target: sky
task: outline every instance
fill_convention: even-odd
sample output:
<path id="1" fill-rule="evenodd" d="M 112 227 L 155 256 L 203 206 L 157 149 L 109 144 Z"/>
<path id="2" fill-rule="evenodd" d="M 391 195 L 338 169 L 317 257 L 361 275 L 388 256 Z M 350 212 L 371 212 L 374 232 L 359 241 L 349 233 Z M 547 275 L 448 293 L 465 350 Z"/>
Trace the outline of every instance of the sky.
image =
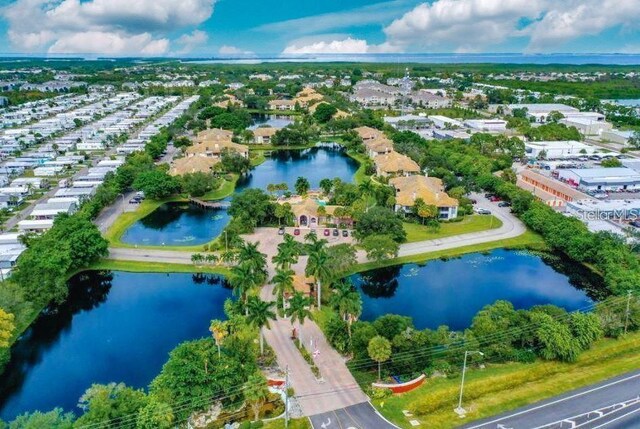
<path id="1" fill-rule="evenodd" d="M 640 0 L 375 0 L 0 0 L 0 54 L 100 54 L 114 56 L 186 56 L 227 57 L 265 55 L 399 53 L 640 53 Z"/>

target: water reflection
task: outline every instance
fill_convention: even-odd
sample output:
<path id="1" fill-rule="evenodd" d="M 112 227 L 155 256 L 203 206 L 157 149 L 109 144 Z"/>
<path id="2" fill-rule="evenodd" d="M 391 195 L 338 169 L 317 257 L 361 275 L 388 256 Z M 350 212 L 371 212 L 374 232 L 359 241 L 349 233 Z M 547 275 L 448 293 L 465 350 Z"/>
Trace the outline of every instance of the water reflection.
<path id="1" fill-rule="evenodd" d="M 543 256 L 504 250 L 497 250 L 487 254 L 471 254 L 456 259 L 431 261 L 423 265 L 409 264 L 369 271 L 350 277 L 362 293 L 363 303 L 362 320 L 373 320 L 382 315 L 390 313 L 412 316 L 417 328 L 435 328 L 444 324 L 458 330 L 468 327 L 474 315 L 484 306 L 499 300 L 507 300 L 513 303 L 515 308 L 529 308 L 535 305 L 553 304 L 571 311 L 588 306 L 596 299 L 601 299 L 604 294 L 601 279 L 582 266 L 570 263 L 559 256 L 551 255 Z"/>

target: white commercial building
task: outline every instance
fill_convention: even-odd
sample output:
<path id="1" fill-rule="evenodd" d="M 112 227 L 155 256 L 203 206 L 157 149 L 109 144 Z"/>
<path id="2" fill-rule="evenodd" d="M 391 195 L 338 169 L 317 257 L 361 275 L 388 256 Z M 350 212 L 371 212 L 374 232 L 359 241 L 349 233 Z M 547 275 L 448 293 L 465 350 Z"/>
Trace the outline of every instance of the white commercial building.
<path id="1" fill-rule="evenodd" d="M 441 129 L 448 128 L 463 128 L 463 123 L 459 121 L 445 116 L 439 115 L 429 115 L 428 118 L 436 127 Z"/>
<path id="2" fill-rule="evenodd" d="M 640 174 L 632 169 L 623 167 L 617 168 L 598 168 L 557 170 L 559 175 L 559 179 L 579 188 L 588 191 L 616 191 L 640 189 Z"/>
<path id="3" fill-rule="evenodd" d="M 586 222 L 610 220 L 634 220 L 640 218 L 640 200 L 599 200 L 590 199 L 568 202 L 566 203 L 566 212 Z"/>
<path id="4" fill-rule="evenodd" d="M 558 159 L 577 158 L 583 156 L 590 156 L 600 151 L 600 148 L 576 141 L 532 141 L 530 142 L 525 142 L 525 151 L 528 157 L 533 158 Z"/>
<path id="5" fill-rule="evenodd" d="M 506 131 L 507 121 L 499 119 L 471 119 L 464 121 L 464 125 L 474 130 L 480 131 L 495 132 L 502 132 Z"/>
<path id="6" fill-rule="evenodd" d="M 539 104 L 510 104 L 506 106 L 506 113 L 512 114 L 514 110 L 526 109 L 528 117 L 539 123 L 543 123 L 547 121 L 550 113 L 553 112 L 559 112 L 565 117 L 567 117 L 573 113 L 579 113 L 579 109 L 559 103 L 543 103 Z"/>
<path id="7" fill-rule="evenodd" d="M 633 136 L 634 132 L 632 131 L 625 131 L 613 129 L 605 130 L 601 133 L 600 137 L 602 141 L 607 141 L 623 145 L 626 145 L 631 137 Z"/>

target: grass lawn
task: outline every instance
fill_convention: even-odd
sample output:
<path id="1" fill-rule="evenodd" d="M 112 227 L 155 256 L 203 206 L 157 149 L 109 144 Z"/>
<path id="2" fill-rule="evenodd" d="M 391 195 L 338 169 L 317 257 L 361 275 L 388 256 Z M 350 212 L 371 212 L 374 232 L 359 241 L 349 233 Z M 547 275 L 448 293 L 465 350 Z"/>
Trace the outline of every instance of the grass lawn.
<path id="1" fill-rule="evenodd" d="M 297 419 L 290 419 L 288 427 L 290 429 L 311 429 L 310 421 L 306 418 L 299 418 Z M 264 423 L 263 429 L 284 429 L 285 427 L 284 419 L 278 419 Z"/>
<path id="2" fill-rule="evenodd" d="M 346 154 L 350 157 L 355 160 L 359 163 L 359 168 L 355 173 L 353 177 L 354 183 L 359 184 L 369 177 L 365 172 L 367 161 L 368 163 L 368 158 L 366 155 L 353 152 L 347 150 Z"/>
<path id="3" fill-rule="evenodd" d="M 199 266 L 184 264 L 179 264 L 152 262 L 124 261 L 117 260 L 103 259 L 92 265 L 84 270 L 108 270 L 132 272 L 167 273 L 212 273 L 216 274 L 229 275 L 229 268 L 221 266 L 211 266 L 205 265 Z"/>
<path id="4" fill-rule="evenodd" d="M 419 263 L 435 259 L 456 257 L 464 254 L 481 252 L 485 252 L 499 248 L 514 249 L 520 249 L 529 248 L 538 250 L 542 250 L 546 249 L 546 244 L 541 236 L 528 230 L 527 232 L 517 237 L 508 239 L 498 240 L 490 242 L 431 252 L 410 256 L 396 258 L 381 262 L 369 262 L 355 265 L 347 274 L 348 275 L 378 268 L 407 263 Z"/>
<path id="5" fill-rule="evenodd" d="M 375 407 L 387 418 L 402 428 L 411 428 L 408 419 L 402 414 L 402 410 L 410 410 L 423 427 L 438 429 L 453 428 L 472 421 L 494 415 L 539 401 L 565 392 L 592 384 L 639 368 L 640 342 L 640 331 L 617 340 L 611 339 L 600 340 L 589 350 L 583 353 L 575 364 L 541 361 L 530 364 L 517 363 L 494 365 L 488 364 L 485 370 L 475 369 L 467 372 L 465 383 L 465 400 L 464 405 L 468 412 L 466 419 L 461 419 L 452 411 L 457 405 L 460 381 L 459 377 L 448 379 L 440 378 L 427 380 L 420 388 L 408 393 L 381 400 L 372 401 Z"/>
<path id="6" fill-rule="evenodd" d="M 502 221 L 491 215 L 472 215 L 465 217 L 462 221 L 458 222 L 441 223 L 439 230 L 433 231 L 429 228 L 423 225 L 414 223 L 404 223 L 403 226 L 407 234 L 407 243 L 442 238 L 457 235 L 499 228 L 502 226 Z"/>

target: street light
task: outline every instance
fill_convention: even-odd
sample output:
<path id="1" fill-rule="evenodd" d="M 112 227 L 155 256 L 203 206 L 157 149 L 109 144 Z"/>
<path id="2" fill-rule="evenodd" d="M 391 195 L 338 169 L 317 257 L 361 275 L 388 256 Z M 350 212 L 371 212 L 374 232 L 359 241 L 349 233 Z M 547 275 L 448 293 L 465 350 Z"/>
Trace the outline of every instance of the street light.
<path id="1" fill-rule="evenodd" d="M 459 398 L 458 407 L 454 410 L 461 418 L 465 416 L 466 412 L 462 406 L 463 392 L 465 376 L 466 371 L 467 359 L 469 355 L 474 354 L 479 354 L 480 356 L 484 356 L 484 353 L 477 351 L 465 351 L 464 361 L 463 366 L 461 384 Z"/>

